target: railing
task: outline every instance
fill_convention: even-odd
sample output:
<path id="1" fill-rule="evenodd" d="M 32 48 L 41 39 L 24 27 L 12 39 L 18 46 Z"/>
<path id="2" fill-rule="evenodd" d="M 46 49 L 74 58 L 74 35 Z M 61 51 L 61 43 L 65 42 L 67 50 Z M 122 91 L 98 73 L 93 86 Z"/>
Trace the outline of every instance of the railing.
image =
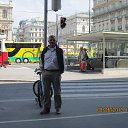
<path id="1" fill-rule="evenodd" d="M 109 68 L 128 68 L 128 56 L 104 56 L 107 58 L 106 63 L 106 67 Z"/>

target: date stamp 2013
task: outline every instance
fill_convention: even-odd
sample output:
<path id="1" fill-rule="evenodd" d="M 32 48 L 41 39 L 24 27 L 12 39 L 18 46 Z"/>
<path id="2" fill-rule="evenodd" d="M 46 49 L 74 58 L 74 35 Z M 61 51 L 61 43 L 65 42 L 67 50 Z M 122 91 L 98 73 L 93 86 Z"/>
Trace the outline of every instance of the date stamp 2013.
<path id="1" fill-rule="evenodd" d="M 120 112 L 128 112 L 128 108 L 120 107 L 98 107 L 97 110 L 97 112 L 101 113 L 104 112 L 108 113 L 113 112 L 113 113 Z"/>

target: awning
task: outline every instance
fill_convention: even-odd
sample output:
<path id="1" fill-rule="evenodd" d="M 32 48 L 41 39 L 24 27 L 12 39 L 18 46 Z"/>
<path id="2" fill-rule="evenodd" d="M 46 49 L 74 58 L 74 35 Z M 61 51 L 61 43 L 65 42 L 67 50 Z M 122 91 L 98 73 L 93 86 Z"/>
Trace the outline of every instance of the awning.
<path id="1" fill-rule="evenodd" d="M 96 42 L 103 41 L 103 37 L 105 37 L 105 39 L 110 39 L 108 40 L 115 39 L 123 39 L 127 40 L 128 38 L 128 33 L 122 32 L 98 32 L 96 33 L 89 33 L 73 36 L 68 38 L 67 41 L 83 41 Z"/>
<path id="2" fill-rule="evenodd" d="M 128 40 L 128 33 L 124 32 L 98 32 L 96 33 L 89 33 L 73 36 L 68 38 L 67 41 L 67 42 L 72 41 L 82 41 L 93 42 L 91 43 L 95 42 L 93 43 L 99 42 L 103 42 L 103 68 L 102 72 L 104 73 L 105 65 L 105 46 L 106 40 Z"/>

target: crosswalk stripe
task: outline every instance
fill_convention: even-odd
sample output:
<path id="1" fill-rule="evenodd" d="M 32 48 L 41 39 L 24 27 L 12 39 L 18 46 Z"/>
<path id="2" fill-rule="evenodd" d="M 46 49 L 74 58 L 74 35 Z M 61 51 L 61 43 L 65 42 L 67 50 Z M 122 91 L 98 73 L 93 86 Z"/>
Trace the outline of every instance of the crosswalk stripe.
<path id="1" fill-rule="evenodd" d="M 81 92 L 107 92 L 120 91 L 127 91 L 128 93 L 128 89 L 91 89 L 85 90 L 81 89 L 75 90 L 77 89 L 73 89 L 71 90 L 62 90 L 62 94 L 63 93 L 75 92 L 75 93 L 79 92 L 83 93 Z"/>
<path id="2" fill-rule="evenodd" d="M 64 85 L 60 88 L 65 89 L 77 89 L 81 88 L 82 89 L 86 89 L 91 88 L 89 89 L 94 88 L 118 88 L 116 87 L 121 88 L 128 88 L 128 85 L 119 85 L 105 86 L 99 86 L 95 85 L 95 86 L 86 85 L 80 86 L 82 85 L 77 86 L 69 85 L 70 86 L 66 85 L 64 87 Z"/>
<path id="3" fill-rule="evenodd" d="M 62 97 L 66 97 L 64 98 L 71 97 L 102 97 L 119 96 L 128 96 L 128 82 L 109 82 L 103 83 L 105 82 L 95 83 L 91 83 L 93 82 L 87 83 L 79 82 L 75 83 L 65 82 L 67 83 L 62 83 Z"/>
<path id="4" fill-rule="evenodd" d="M 69 97 L 104 97 L 117 96 L 128 96 L 128 93 L 101 93 L 97 94 L 65 94 L 67 95 L 63 94 L 62 93 L 62 97 L 66 98 Z"/>
<path id="5" fill-rule="evenodd" d="M 110 85 L 108 86 L 115 85 L 120 85 L 120 84 L 124 85 L 128 85 L 128 82 L 123 82 L 121 83 L 122 82 L 117 83 L 119 82 L 115 82 L 109 83 L 111 82 L 99 83 L 91 83 L 93 82 L 87 83 L 82 83 L 84 82 L 80 83 L 82 82 L 76 83 L 72 83 L 68 82 L 70 83 L 65 82 L 67 83 L 62 83 L 62 85 L 75 85 L 73 86 L 77 85 L 75 86 L 82 85 Z"/>

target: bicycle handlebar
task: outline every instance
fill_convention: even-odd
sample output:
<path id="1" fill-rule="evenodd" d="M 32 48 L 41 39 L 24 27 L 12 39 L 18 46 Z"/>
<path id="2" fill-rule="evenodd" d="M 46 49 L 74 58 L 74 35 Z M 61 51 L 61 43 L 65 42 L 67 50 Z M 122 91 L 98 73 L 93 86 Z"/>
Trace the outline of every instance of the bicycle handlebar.
<path id="1" fill-rule="evenodd" d="M 36 68 L 34 72 L 38 75 L 40 75 L 42 73 L 40 68 Z"/>

